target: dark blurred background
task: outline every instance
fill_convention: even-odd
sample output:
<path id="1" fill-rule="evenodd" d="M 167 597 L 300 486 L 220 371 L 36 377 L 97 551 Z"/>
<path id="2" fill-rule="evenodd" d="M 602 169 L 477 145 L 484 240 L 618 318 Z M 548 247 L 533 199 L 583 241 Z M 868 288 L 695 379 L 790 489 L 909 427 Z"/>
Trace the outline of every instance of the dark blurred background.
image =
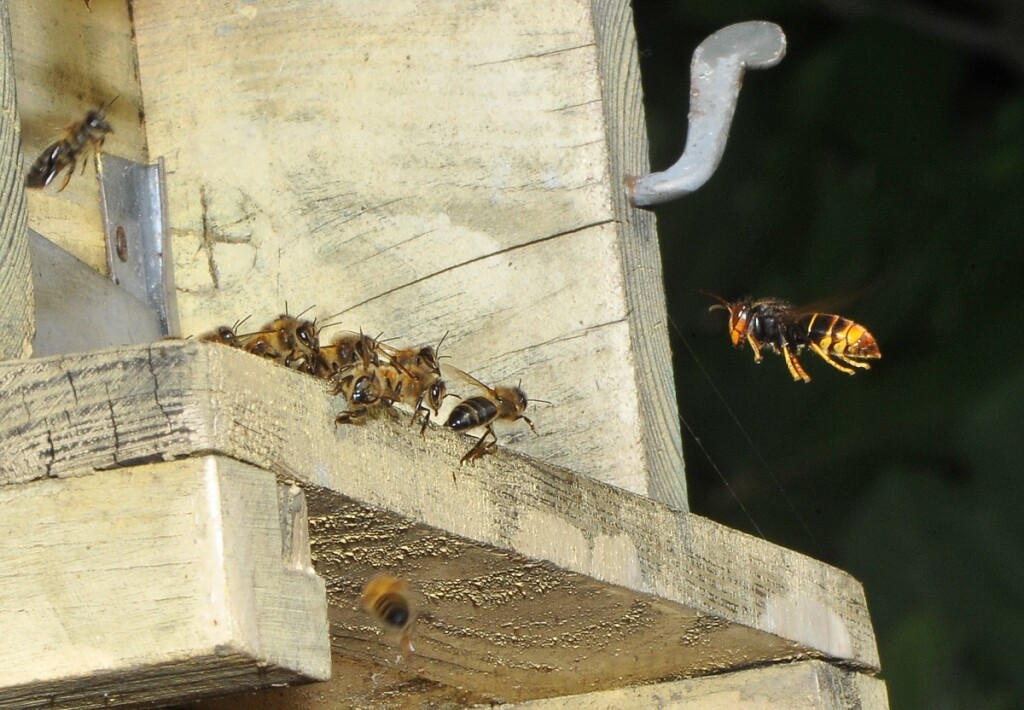
<path id="1" fill-rule="evenodd" d="M 635 0 L 634 5 L 654 170 L 665 169 L 679 157 L 685 141 L 690 58 L 703 38 L 730 23 L 755 19 L 776 21 L 788 36 L 788 56 L 774 69 L 747 73 L 723 164 L 707 185 L 692 195 L 656 209 L 663 254 L 681 411 L 708 454 L 683 430 L 692 510 L 733 527 L 764 537 L 845 569 L 864 583 L 893 708 L 1024 708 L 1024 472 L 1019 462 L 1024 448 L 1024 247 L 1024 3 L 1019 0 Z M 865 325 L 876 336 L 884 357 L 870 370 L 847 377 L 808 352 L 800 359 L 814 381 L 793 383 L 781 357 L 769 354 L 756 366 L 749 348 L 732 349 L 723 312 L 708 313 L 702 287 L 729 298 L 774 296 L 802 304 L 835 303 L 831 309 Z"/>

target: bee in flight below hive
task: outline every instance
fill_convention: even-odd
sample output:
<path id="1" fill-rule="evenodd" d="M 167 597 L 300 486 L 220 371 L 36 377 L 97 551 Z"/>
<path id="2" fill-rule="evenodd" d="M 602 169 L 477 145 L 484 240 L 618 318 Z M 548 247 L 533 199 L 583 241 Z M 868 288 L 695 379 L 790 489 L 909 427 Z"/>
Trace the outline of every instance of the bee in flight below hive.
<path id="1" fill-rule="evenodd" d="M 746 341 L 754 352 L 755 362 L 762 362 L 762 348 L 782 355 L 794 380 L 809 382 L 811 378 L 803 369 L 797 357 L 806 346 L 833 367 L 852 376 L 857 371 L 852 368 L 869 369 L 871 364 L 867 361 L 882 358 L 875 337 L 862 326 L 841 316 L 814 312 L 802 313 L 786 302 L 773 299 L 729 301 L 713 293 L 701 292 L 721 302 L 711 306 L 709 310 L 722 309 L 729 313 L 729 334 L 734 347 L 740 347 Z"/>
<path id="2" fill-rule="evenodd" d="M 533 432 L 537 434 L 534 424 L 524 413 L 530 400 L 519 386 L 496 386 L 492 388 L 465 373 L 454 368 L 445 368 L 455 371 L 462 377 L 483 390 L 484 394 L 470 397 L 459 402 L 450 413 L 445 425 L 456 431 L 464 431 L 480 427 L 486 427 L 484 433 L 472 448 L 462 457 L 461 462 L 476 460 L 493 450 L 497 443 L 497 437 L 493 429 L 493 422 L 500 420 L 512 422 L 522 419 L 527 423 Z M 493 441 L 487 443 L 488 435 Z"/>
<path id="3" fill-rule="evenodd" d="M 415 617 L 413 606 L 408 595 L 408 586 L 405 580 L 386 573 L 378 573 L 366 583 L 361 594 L 361 600 L 365 610 L 378 622 L 388 630 L 399 633 L 402 652 L 407 658 L 414 650 L 411 640 L 411 630 Z"/>
<path id="4" fill-rule="evenodd" d="M 88 112 L 83 120 L 70 125 L 66 130 L 64 137 L 48 146 L 31 166 L 26 177 L 26 188 L 42 188 L 48 185 L 58 174 L 67 169 L 67 175 L 58 191 L 63 191 L 69 183 L 78 161 L 89 148 L 98 153 L 102 147 L 106 137 L 113 129 L 106 119 L 106 112 L 118 97 L 108 103 Z"/>

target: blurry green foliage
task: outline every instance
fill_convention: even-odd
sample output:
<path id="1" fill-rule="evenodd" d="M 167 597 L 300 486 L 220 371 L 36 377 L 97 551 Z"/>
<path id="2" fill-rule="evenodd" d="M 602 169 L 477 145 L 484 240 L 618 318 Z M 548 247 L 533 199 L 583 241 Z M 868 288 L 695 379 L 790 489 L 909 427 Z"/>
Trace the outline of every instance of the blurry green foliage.
<path id="1" fill-rule="evenodd" d="M 847 569 L 865 584 L 893 708 L 1012 708 L 1024 697 L 1024 527 L 1020 523 L 1024 481 L 1019 463 L 1024 446 L 1024 246 L 1024 86 L 1011 68 L 940 39 L 871 17 L 856 20 L 825 13 L 824 3 L 798 0 L 768 2 L 673 0 L 672 3 L 634 2 L 654 169 L 664 169 L 677 158 L 685 141 L 690 55 L 704 37 L 727 23 L 764 18 L 781 24 L 789 39 L 789 55 L 777 68 L 747 74 L 724 161 L 712 180 L 694 195 L 657 209 L 670 312 L 677 327 L 673 337 L 681 411 L 729 484 L 728 488 L 689 436 L 684 441 L 693 510 L 752 533 L 754 527 L 734 499 L 739 498 L 769 539 Z M 701 287 L 731 298 L 772 296 L 820 306 L 865 324 L 879 340 L 884 358 L 869 371 L 846 377 L 806 352 L 801 359 L 814 382 L 793 383 L 781 358 L 770 355 L 757 367 L 749 350 L 731 349 L 722 312 L 708 313 Z"/>

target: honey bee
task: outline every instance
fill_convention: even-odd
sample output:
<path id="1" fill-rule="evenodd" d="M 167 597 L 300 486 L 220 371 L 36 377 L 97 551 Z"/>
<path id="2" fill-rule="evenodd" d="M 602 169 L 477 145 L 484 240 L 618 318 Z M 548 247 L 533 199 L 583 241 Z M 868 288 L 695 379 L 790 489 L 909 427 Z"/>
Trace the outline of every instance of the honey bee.
<path id="1" fill-rule="evenodd" d="M 253 354 L 273 360 L 290 368 L 308 371 L 311 362 L 315 361 L 319 351 L 318 330 L 314 321 L 304 320 L 297 316 L 283 314 L 266 324 L 259 331 L 237 339 L 243 349 Z"/>
<path id="2" fill-rule="evenodd" d="M 527 423 L 533 432 L 537 433 L 533 423 L 524 413 L 529 401 L 524 391 L 518 386 L 496 386 L 491 388 L 459 370 L 460 374 L 484 390 L 484 394 L 463 399 L 450 413 L 445 425 L 456 431 L 464 431 L 480 427 L 486 427 L 484 433 L 476 443 L 461 459 L 461 463 L 478 459 L 494 449 L 497 443 L 497 437 L 493 429 L 493 422 L 500 420 L 512 422 L 522 419 Z M 486 444 L 488 436 L 493 440 Z"/>
<path id="3" fill-rule="evenodd" d="M 325 350 L 318 361 L 317 369 L 333 383 L 333 394 L 343 394 L 349 405 L 349 409 L 337 415 L 335 423 L 353 423 L 366 414 L 371 405 L 389 404 L 394 401 L 388 396 L 391 389 L 387 379 L 389 374 L 383 371 L 384 364 L 380 358 L 380 340 L 361 333 L 340 333 Z"/>
<path id="4" fill-rule="evenodd" d="M 229 346 L 230 347 L 241 347 L 239 340 L 238 328 L 250 317 L 246 317 L 236 322 L 231 326 L 220 326 L 213 330 L 200 334 L 196 339 L 203 342 L 211 342 Z"/>
<path id="5" fill-rule="evenodd" d="M 310 374 L 325 380 L 336 380 L 340 374 L 356 367 L 368 368 L 379 364 L 379 340 L 359 332 L 344 331 L 333 338 L 328 345 L 319 347 L 317 356 L 313 359 Z"/>
<path id="6" fill-rule="evenodd" d="M 349 403 L 349 409 L 336 417 L 336 423 L 353 423 L 367 413 L 371 406 L 390 406 L 400 402 L 413 408 L 412 425 L 421 414 L 425 416 L 420 431 L 424 434 L 432 413 L 436 416 L 443 400 L 448 394 L 441 372 L 435 347 L 427 346 L 398 349 L 383 343 L 379 337 L 371 338 L 360 333 L 342 333 L 328 346 L 323 347 L 316 364 L 317 375 L 331 380 L 334 384 L 334 394 L 342 394 Z"/>
<path id="7" fill-rule="evenodd" d="M 722 309 L 729 313 L 729 334 L 734 347 L 741 347 L 745 340 L 754 352 L 754 361 L 760 364 L 762 348 L 781 354 L 794 381 L 810 382 L 811 378 L 800 365 L 797 356 L 806 346 L 833 367 L 852 376 L 857 371 L 853 368 L 870 369 L 869 360 L 882 358 L 875 338 L 862 326 L 841 316 L 814 312 L 801 313 L 788 303 L 773 299 L 751 300 L 745 299 L 732 303 L 715 294 L 702 292 L 721 302 L 711 306 L 709 310 Z"/>
<path id="8" fill-rule="evenodd" d="M 67 173 L 59 190 L 63 191 L 69 183 L 78 161 L 87 150 L 100 151 L 107 135 L 114 131 L 106 119 L 106 112 L 118 97 L 108 103 L 88 112 L 83 120 L 70 125 L 61 139 L 48 146 L 31 166 L 26 177 L 26 188 L 42 188 L 48 185 L 58 174 L 67 169 Z M 83 173 L 86 166 L 83 162 Z"/>
<path id="9" fill-rule="evenodd" d="M 435 348 L 430 346 L 414 347 L 396 350 L 382 344 L 381 348 L 388 358 L 390 366 L 395 369 L 393 390 L 388 395 L 394 400 L 413 407 L 413 413 L 410 426 L 414 425 L 417 419 L 422 413 L 423 421 L 420 432 L 423 436 L 432 414 L 437 417 L 443 400 L 448 396 L 446 384 L 442 374 L 437 353 L 444 341 L 446 334 Z"/>
<path id="10" fill-rule="evenodd" d="M 411 640 L 411 630 L 415 617 L 415 611 L 408 595 L 408 586 L 406 580 L 384 573 L 379 573 L 367 582 L 362 591 L 361 600 L 365 610 L 378 622 L 390 631 L 400 633 L 402 650 L 405 655 L 411 654 L 414 650 Z"/>

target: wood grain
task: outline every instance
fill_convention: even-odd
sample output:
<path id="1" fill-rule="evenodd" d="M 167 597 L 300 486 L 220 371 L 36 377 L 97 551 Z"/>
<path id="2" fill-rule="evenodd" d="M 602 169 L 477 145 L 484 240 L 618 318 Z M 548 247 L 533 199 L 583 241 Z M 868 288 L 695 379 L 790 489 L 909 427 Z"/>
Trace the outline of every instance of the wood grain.
<path id="1" fill-rule="evenodd" d="M 0 334 L 0 359 L 28 357 L 31 353 L 31 346 L 34 333 L 33 296 L 26 222 L 25 192 L 19 152 L 21 133 L 15 90 L 10 24 L 6 0 L 0 0 Z"/>
<path id="2" fill-rule="evenodd" d="M 782 664 L 708 677 L 543 700 L 500 706 L 504 710 L 618 710 L 622 708 L 656 708 L 663 710 L 768 710 L 783 707 L 788 710 L 887 710 L 888 702 L 884 681 L 817 661 L 806 662 Z"/>
<path id="3" fill-rule="evenodd" d="M 311 569 L 308 550 L 285 549 L 276 477 L 235 461 L 197 458 L 106 472 L 97 475 L 0 487 L 0 629 L 0 708 L 82 708 L 139 703 L 176 702 L 246 689 L 327 677 L 330 669 L 324 586 Z M 281 497 L 294 503 L 285 511 L 291 526 L 307 526 L 301 508 L 285 490 Z"/>
<path id="4" fill-rule="evenodd" d="M 29 366 L 0 365 L 0 384 L 9 394 L 0 405 L 0 473 L 7 482 L 88 474 L 98 470 L 212 452 L 245 461 L 306 486 L 314 564 L 327 583 L 333 650 L 402 683 L 410 675 L 492 700 L 516 701 L 710 673 L 780 659 L 811 657 L 832 659 L 862 670 L 877 668 L 878 657 L 861 586 L 844 573 L 805 557 L 575 473 L 502 452 L 467 467 L 457 463 L 472 439 L 434 428 L 422 439 L 403 417 L 382 416 L 359 426 L 333 426 L 333 415 L 343 404 L 326 394 L 320 382 L 236 350 L 204 343 L 169 343 L 33 361 Z M 381 568 L 408 577 L 422 606 L 414 659 L 396 668 L 396 640 L 381 636 L 357 603 L 360 586 Z"/>
<path id="5" fill-rule="evenodd" d="M 596 33 L 605 123 L 608 144 L 610 194 L 620 232 L 618 243 L 625 280 L 625 293 L 630 325 L 630 349 L 636 363 L 636 390 L 644 434 L 642 441 L 649 472 L 649 495 L 655 499 L 684 510 L 688 509 L 678 408 L 668 335 L 668 317 L 662 280 L 651 276 L 663 274 L 654 213 L 634 208 L 629 202 L 624 188 L 626 176 L 649 172 L 649 154 L 636 41 L 630 4 L 622 0 L 592 0 L 592 15 Z"/>

